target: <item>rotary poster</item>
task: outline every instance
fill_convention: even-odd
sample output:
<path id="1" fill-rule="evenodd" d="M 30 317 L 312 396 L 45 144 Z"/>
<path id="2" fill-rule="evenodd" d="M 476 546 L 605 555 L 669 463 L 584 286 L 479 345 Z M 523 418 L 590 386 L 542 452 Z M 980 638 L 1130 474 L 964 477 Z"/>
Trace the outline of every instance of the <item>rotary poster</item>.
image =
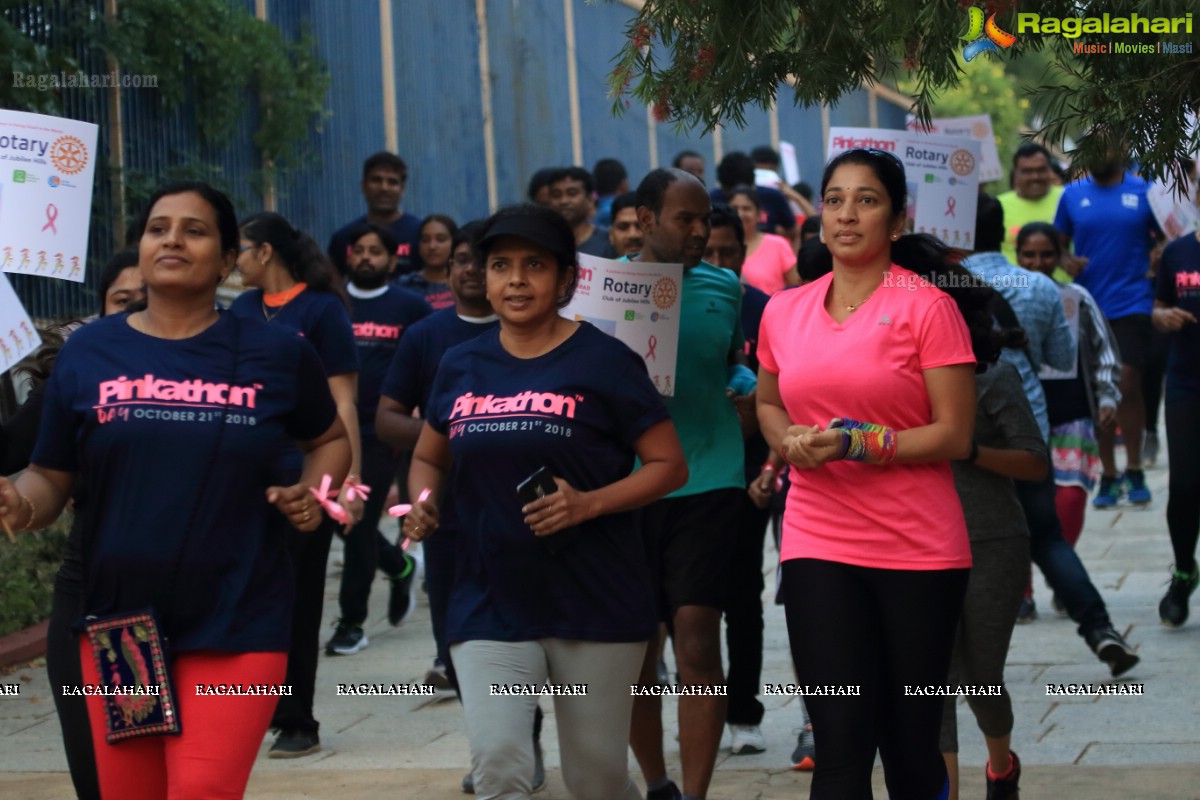
<path id="1" fill-rule="evenodd" d="M 909 228 L 912 232 L 933 234 L 952 247 L 972 251 L 981 159 L 979 142 L 966 137 L 936 136 L 901 130 L 835 127 L 830 129 L 827 151 L 828 158 L 846 150 L 860 148 L 881 150 L 897 157 L 904 165 L 907 183 Z"/>
<path id="2" fill-rule="evenodd" d="M 578 286 L 571 302 L 561 313 L 568 318 L 591 323 L 604 332 L 621 340 L 644 359 L 652 381 L 663 396 L 673 396 L 679 330 L 683 268 L 681 264 L 659 264 L 618 261 L 581 254 Z"/>
<path id="3" fill-rule="evenodd" d="M 906 118 L 908 129 L 929 134 L 970 138 L 979 142 L 981 150 L 981 158 L 979 176 L 982 182 L 1000 180 L 1005 177 L 1005 170 L 1000 161 L 990 115 L 986 114 L 960 117 L 931 119 L 929 127 L 922 127 L 914 115 L 909 114 Z"/>
<path id="4" fill-rule="evenodd" d="M 90 123 L 18 111 L 0 110 L 0 259 L 3 271 L 58 278 L 78 282 L 84 282 L 98 126 Z"/>

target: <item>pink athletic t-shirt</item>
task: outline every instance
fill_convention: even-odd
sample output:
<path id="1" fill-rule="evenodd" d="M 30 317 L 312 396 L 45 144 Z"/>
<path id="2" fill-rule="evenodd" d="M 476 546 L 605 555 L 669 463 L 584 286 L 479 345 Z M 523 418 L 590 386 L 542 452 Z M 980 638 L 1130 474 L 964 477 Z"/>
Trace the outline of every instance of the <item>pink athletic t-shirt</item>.
<path id="1" fill-rule="evenodd" d="M 785 274 L 796 265 L 796 255 L 787 239 L 773 234 L 763 234 L 763 240 L 753 254 L 745 259 L 742 269 L 742 277 L 744 282 L 770 295 L 778 292 L 785 288 Z"/>
<path id="2" fill-rule="evenodd" d="M 967 328 L 952 298 L 895 263 L 891 266 L 892 276 L 843 323 L 836 323 L 824 308 L 832 273 L 808 285 L 775 295 L 766 306 L 761 325 L 757 352 L 762 368 L 778 375 L 780 394 L 791 421 L 796 424 L 827 426 L 834 416 L 887 425 L 901 432 L 933 422 L 922 370 L 975 362 Z M 963 514 L 948 462 L 879 466 L 853 461 L 834 461 L 814 469 L 791 469 L 780 559 L 813 558 L 874 568 L 924 570 L 971 567 L 971 553 Z"/>

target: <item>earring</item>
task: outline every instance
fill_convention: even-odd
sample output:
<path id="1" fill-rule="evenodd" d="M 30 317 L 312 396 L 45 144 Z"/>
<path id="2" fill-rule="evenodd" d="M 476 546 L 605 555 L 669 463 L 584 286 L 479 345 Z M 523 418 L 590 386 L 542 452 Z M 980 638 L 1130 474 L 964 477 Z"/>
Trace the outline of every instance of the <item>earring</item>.
<path id="1" fill-rule="evenodd" d="M 890 236 L 893 241 L 897 241 L 900 237 L 900 233 L 894 233 Z"/>

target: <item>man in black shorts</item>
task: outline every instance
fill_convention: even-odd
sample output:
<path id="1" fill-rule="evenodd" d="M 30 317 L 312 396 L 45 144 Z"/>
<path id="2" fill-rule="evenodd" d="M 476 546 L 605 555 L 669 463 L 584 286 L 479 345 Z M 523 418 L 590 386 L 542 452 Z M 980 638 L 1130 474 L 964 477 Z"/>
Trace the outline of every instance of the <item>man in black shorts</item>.
<path id="1" fill-rule="evenodd" d="M 742 290 L 735 274 L 702 261 L 710 230 L 710 202 L 703 185 L 691 174 L 678 169 L 652 170 L 637 189 L 637 214 L 644 233 L 644 248 L 631 261 L 684 264 L 678 353 L 673 388 L 663 384 L 669 410 L 689 465 L 689 480 L 685 487 L 643 509 L 642 520 L 652 572 L 657 577 L 662 619 L 673 622 L 676 664 L 685 693 L 679 699 L 680 746 L 684 792 L 667 778 L 662 745 L 661 699 L 656 696 L 635 696 L 631 742 L 648 787 L 647 800 L 703 799 L 707 793 L 725 720 L 727 699 L 720 653 L 720 622 L 727 580 L 725 546 L 735 530 L 745 489 L 742 436 L 737 414 L 726 393 L 731 365 L 741 358 L 744 342 L 741 327 Z M 658 646 L 651 641 L 640 680 L 643 686 L 655 686 Z"/>

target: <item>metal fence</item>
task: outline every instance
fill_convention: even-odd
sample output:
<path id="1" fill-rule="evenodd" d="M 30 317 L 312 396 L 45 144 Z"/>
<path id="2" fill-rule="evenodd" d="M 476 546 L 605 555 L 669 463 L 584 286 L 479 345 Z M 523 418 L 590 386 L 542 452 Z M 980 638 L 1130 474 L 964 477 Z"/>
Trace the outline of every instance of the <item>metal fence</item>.
<path id="1" fill-rule="evenodd" d="M 317 0 L 232 0 L 261 15 L 290 39 L 310 31 L 333 79 L 327 101 L 331 115 L 313 135 L 319 156 L 276 186 L 277 209 L 320 241 L 365 210 L 358 187 L 363 159 L 392 143 L 411 170 L 403 206 L 414 214 L 444 212 L 461 221 L 486 215 L 494 205 L 523 199 L 529 174 L 544 166 L 574 163 L 589 167 L 601 158 L 616 157 L 626 165 L 633 184 L 651 167 L 667 164 L 682 149 L 704 154 L 710 175 L 721 154 L 785 140 L 796 145 L 802 177 L 814 182 L 823 162 L 825 133 L 830 125 L 904 127 L 905 103 L 898 95 L 862 90 L 829 109 L 793 107 L 789 86 L 781 86 L 777 110 L 748 110 L 746 127 L 703 136 L 655 122 L 637 101 L 622 115 L 613 117 L 606 79 L 634 12 L 625 2 L 588 3 L 583 0 Z M 121 90 L 125 176 L 133 180 L 164 180 L 181 167 L 204 165 L 215 183 L 232 195 L 240 212 L 251 213 L 269 203 L 257 182 L 261 163 L 251 140 L 256 114 L 250 97 L 235 133 L 219 148 L 201 144 L 191 105 L 167 113 L 154 89 Z M 17 292 L 35 319 L 66 318 L 92 313 L 96 305 L 94 277 L 124 238 L 115 230 L 109 90 L 64 90 L 64 115 L 101 126 L 86 284 L 25 276 L 11 276 Z M 104 0 L 78 0 L 72 3 L 22 3 L 3 12 L 38 42 L 49 42 L 69 31 L 69 16 L 87 10 L 102 15 Z M 107 72 L 104 53 L 77 52 L 85 70 Z"/>

